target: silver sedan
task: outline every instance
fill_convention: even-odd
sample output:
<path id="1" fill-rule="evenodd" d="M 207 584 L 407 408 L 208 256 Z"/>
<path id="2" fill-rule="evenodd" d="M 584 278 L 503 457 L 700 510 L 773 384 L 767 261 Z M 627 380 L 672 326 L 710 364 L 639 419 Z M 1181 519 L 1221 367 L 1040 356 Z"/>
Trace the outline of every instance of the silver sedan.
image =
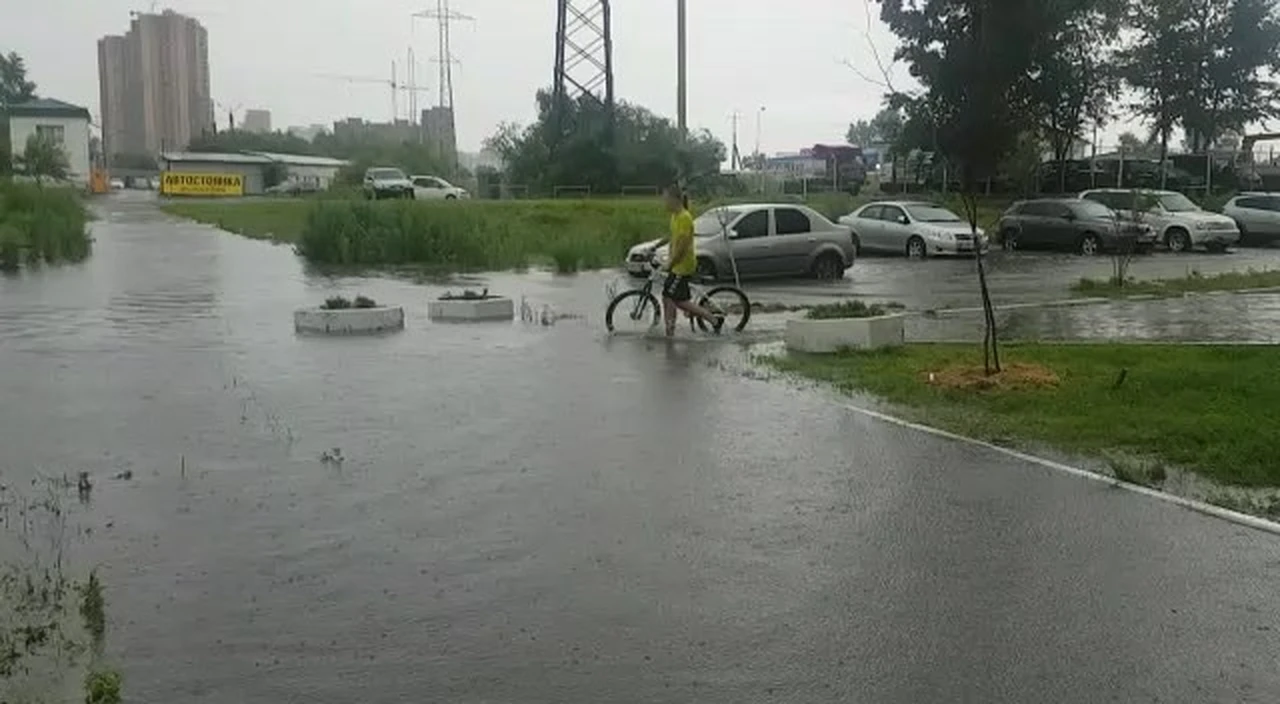
<path id="1" fill-rule="evenodd" d="M 986 247 L 985 233 L 979 227 L 976 242 L 968 222 L 946 208 L 932 203 L 920 201 L 880 201 L 865 205 L 852 213 L 840 218 L 839 222 L 852 228 L 856 244 L 861 251 L 904 255 L 913 259 L 941 255 L 974 254 L 976 246 Z"/>
<path id="2" fill-rule="evenodd" d="M 822 279 L 839 279 L 853 263 L 856 252 L 851 231 L 847 226 L 834 223 L 808 206 L 764 203 L 722 206 L 706 211 L 694 221 L 699 276 L 706 279 L 731 278 L 735 269 L 741 277 L 809 275 Z M 626 268 L 632 275 L 641 276 L 648 275 L 651 249 L 662 240 L 652 240 L 635 246 L 627 253 Z M 658 252 L 659 258 L 665 258 L 665 248 Z"/>

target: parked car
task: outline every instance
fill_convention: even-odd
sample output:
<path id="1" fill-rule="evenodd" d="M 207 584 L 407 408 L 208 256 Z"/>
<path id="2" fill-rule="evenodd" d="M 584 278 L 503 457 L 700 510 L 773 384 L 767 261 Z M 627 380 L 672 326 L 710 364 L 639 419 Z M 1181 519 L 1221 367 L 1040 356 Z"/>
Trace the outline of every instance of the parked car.
<path id="1" fill-rule="evenodd" d="M 112 178 L 109 182 L 110 190 L 124 190 L 126 186 L 123 179 L 117 178 Z"/>
<path id="2" fill-rule="evenodd" d="M 411 199 L 415 197 L 414 185 L 401 169 L 387 167 L 374 167 L 366 170 L 363 183 L 363 190 L 366 198 L 371 199 L 398 198 L 407 198 Z"/>
<path id="3" fill-rule="evenodd" d="M 1280 194 L 1272 193 L 1241 193 L 1231 198 L 1223 207 L 1223 214 L 1234 219 L 1240 232 L 1240 243 L 1258 245 L 1271 243 L 1280 240 Z"/>
<path id="4" fill-rule="evenodd" d="M 320 190 L 318 185 L 305 181 L 287 180 L 264 189 L 267 194 L 297 196 L 308 193 L 314 193 Z"/>
<path id="5" fill-rule="evenodd" d="M 456 186 L 441 178 L 423 175 L 415 175 L 411 177 L 415 198 L 421 200 L 453 200 L 470 198 L 470 194 L 463 188 Z"/>
<path id="6" fill-rule="evenodd" d="M 1184 195 L 1174 191 L 1122 189 L 1094 189 L 1081 192 L 1078 198 L 1094 201 L 1110 207 L 1124 220 L 1151 225 L 1156 234 L 1156 241 L 1168 247 L 1171 252 L 1187 252 L 1198 246 L 1219 253 L 1239 241 L 1240 232 L 1235 220 L 1227 216 L 1205 211 Z"/>
<path id="7" fill-rule="evenodd" d="M 851 231 L 847 226 L 832 222 L 807 206 L 783 204 L 740 204 L 714 208 L 705 212 L 694 220 L 699 277 L 707 279 L 732 277 L 735 263 L 740 277 L 811 275 L 821 279 L 839 279 L 854 262 L 856 254 Z M 650 252 L 660 239 L 638 244 L 627 253 L 626 268 L 632 275 L 645 276 L 650 272 Z M 659 258 L 666 258 L 667 246 L 657 250 Z"/>
<path id="8" fill-rule="evenodd" d="M 859 251 L 870 251 L 904 255 L 910 258 L 923 258 L 928 256 L 975 253 L 976 247 L 986 247 L 985 234 L 979 227 L 976 243 L 970 224 L 945 207 L 925 201 L 882 201 L 868 204 L 838 219 L 840 223 L 849 226 L 853 232 L 854 242 Z"/>
<path id="9" fill-rule="evenodd" d="M 1076 198 L 1046 198 L 1015 202 L 1001 217 L 997 226 L 1002 242 L 1006 249 L 1055 249 L 1073 251 L 1090 257 L 1105 251 L 1121 251 L 1133 244 L 1135 249 L 1148 249 L 1154 244 L 1155 236 L 1154 230 L 1148 226 L 1123 221 L 1117 213 L 1107 206 L 1092 200 Z"/>

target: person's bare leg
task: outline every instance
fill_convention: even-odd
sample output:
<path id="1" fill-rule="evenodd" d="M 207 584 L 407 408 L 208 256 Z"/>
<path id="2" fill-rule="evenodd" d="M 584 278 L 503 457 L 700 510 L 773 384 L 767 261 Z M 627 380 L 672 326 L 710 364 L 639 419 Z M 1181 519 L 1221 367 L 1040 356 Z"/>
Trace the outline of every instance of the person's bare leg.
<path id="1" fill-rule="evenodd" d="M 714 323 L 716 316 L 691 301 L 682 301 L 674 304 L 680 309 L 691 315 L 698 317 L 709 323 Z"/>
<path id="2" fill-rule="evenodd" d="M 665 332 L 667 337 L 673 337 L 678 316 L 677 308 L 679 304 L 669 297 L 664 296 L 663 301 Z"/>

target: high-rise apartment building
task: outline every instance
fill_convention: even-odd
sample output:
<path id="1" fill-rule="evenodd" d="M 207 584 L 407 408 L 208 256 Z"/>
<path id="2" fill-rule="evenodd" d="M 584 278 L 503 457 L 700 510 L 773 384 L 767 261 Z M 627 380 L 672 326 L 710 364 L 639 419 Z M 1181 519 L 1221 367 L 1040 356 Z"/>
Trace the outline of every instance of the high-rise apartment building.
<path id="1" fill-rule="evenodd" d="M 135 13 L 127 34 L 103 37 L 98 44 L 102 124 L 105 154 L 157 154 L 163 151 L 184 149 L 193 139 L 213 129 L 214 120 L 210 91 L 207 32 L 195 19 L 167 10 L 159 14 Z"/>
<path id="2" fill-rule="evenodd" d="M 457 166 L 458 153 L 453 110 L 449 107 L 438 106 L 423 110 L 421 114 L 421 125 L 423 133 L 423 139 L 435 152 L 440 159 L 443 166 L 453 169 Z"/>
<path id="3" fill-rule="evenodd" d="M 244 131 L 256 133 L 267 133 L 271 132 L 271 114 L 269 110 L 261 109 L 249 109 L 245 111 L 242 127 Z"/>

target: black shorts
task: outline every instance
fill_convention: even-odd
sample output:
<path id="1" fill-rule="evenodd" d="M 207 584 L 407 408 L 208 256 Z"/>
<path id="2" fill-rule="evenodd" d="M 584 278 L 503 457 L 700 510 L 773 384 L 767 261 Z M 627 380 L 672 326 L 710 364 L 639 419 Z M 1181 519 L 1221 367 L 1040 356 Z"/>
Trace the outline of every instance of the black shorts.
<path id="1" fill-rule="evenodd" d="M 669 273 L 663 285 L 663 297 L 678 302 L 686 302 L 690 300 L 692 296 L 690 288 L 690 277 Z"/>

